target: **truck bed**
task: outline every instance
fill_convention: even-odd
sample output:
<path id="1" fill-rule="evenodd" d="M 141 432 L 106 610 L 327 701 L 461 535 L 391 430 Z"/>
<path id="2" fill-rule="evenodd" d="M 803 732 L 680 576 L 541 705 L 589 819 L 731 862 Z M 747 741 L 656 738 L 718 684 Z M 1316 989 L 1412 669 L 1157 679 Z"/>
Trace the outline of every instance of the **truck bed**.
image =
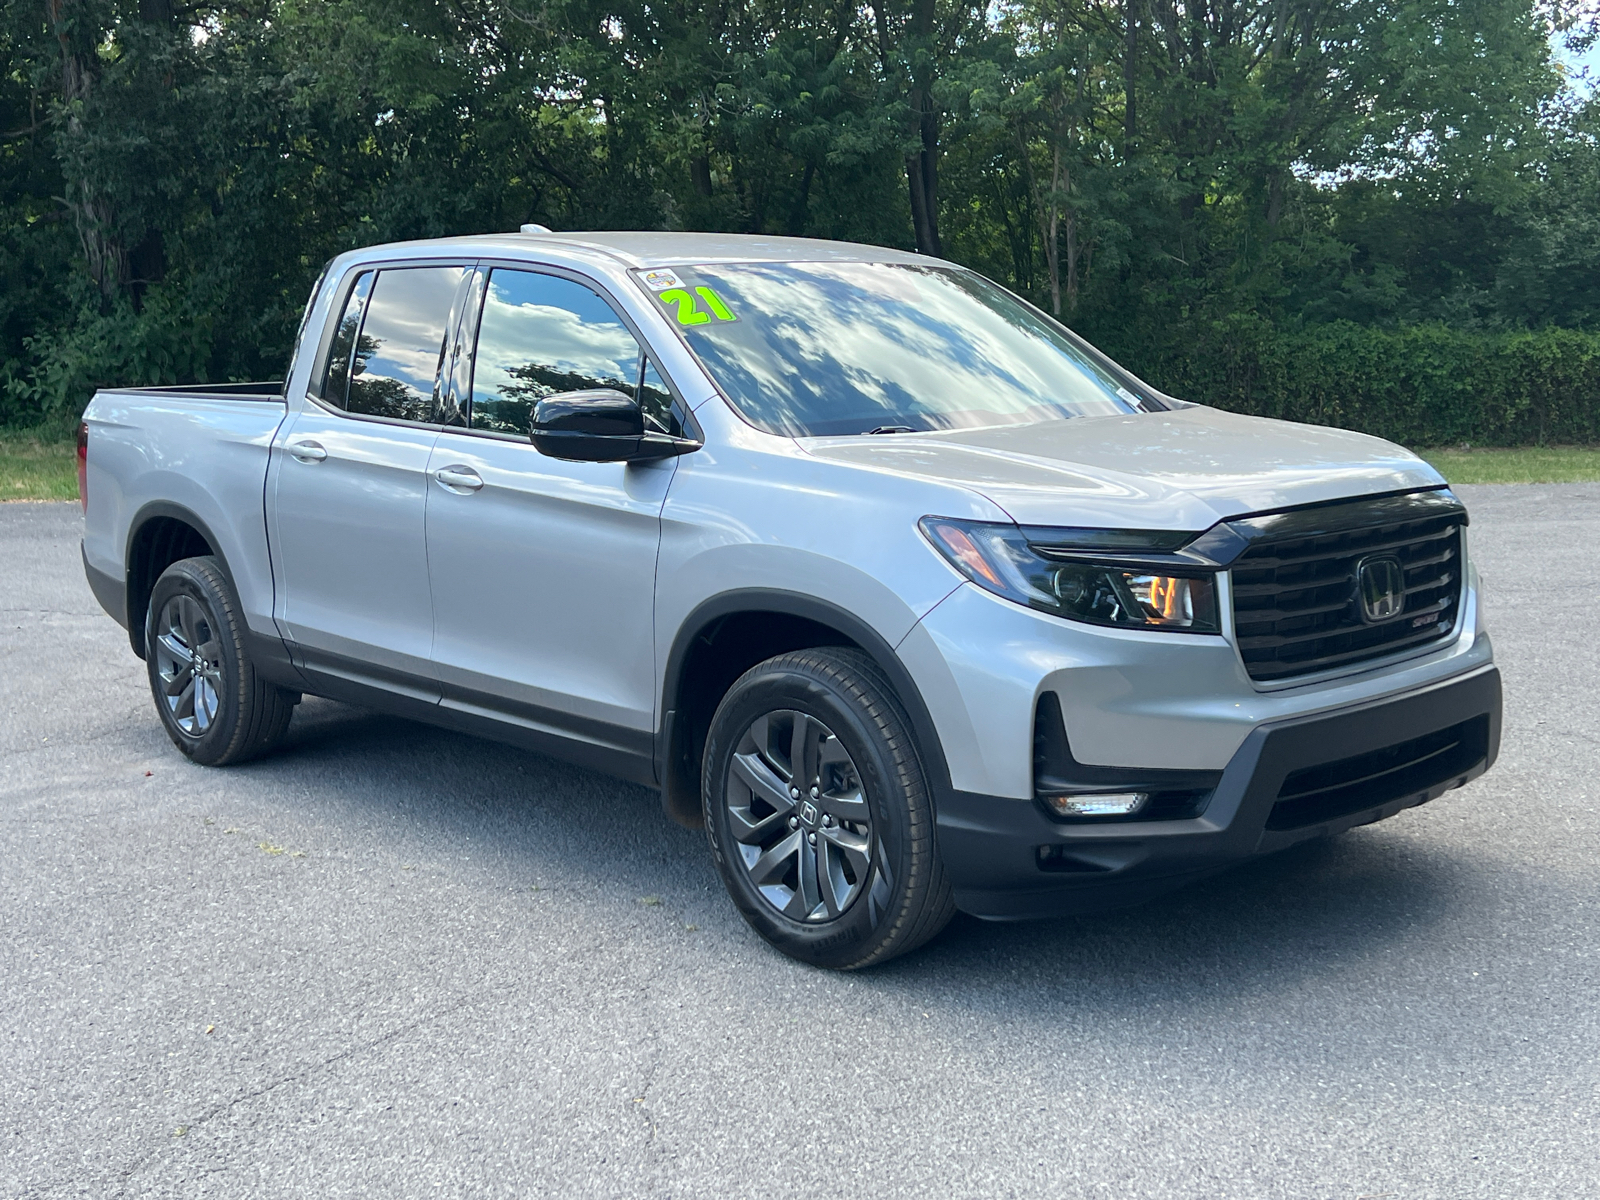
<path id="1" fill-rule="evenodd" d="M 180 522 L 199 531 L 211 548 L 226 559 L 252 632 L 272 633 L 272 583 L 266 541 L 264 495 L 271 445 L 288 409 L 282 382 L 270 381 L 99 390 L 87 409 L 88 441 L 84 558 L 91 582 L 106 607 L 125 624 L 141 625 L 143 612 L 127 612 L 121 600 L 134 535 L 157 518 Z"/>

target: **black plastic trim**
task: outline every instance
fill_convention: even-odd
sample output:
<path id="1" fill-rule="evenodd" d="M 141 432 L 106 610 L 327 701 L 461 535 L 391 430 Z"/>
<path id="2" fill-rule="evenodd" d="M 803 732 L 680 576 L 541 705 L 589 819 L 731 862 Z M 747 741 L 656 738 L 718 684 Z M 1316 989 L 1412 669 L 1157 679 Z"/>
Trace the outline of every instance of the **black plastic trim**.
<path id="1" fill-rule="evenodd" d="M 1020 526 L 1023 537 L 1034 550 L 1051 557 L 1073 558 L 1107 554 L 1135 555 L 1172 553 L 1187 545 L 1202 532 L 1188 531 L 1042 526 Z"/>
<path id="2" fill-rule="evenodd" d="M 1488 754 L 1489 714 L 1480 714 L 1456 725 L 1366 753 L 1298 769 L 1287 776 L 1265 826 L 1269 832 L 1302 828 L 1372 806 L 1374 793 L 1385 793 L 1384 800 L 1397 798 L 1469 768 Z"/>
<path id="3" fill-rule="evenodd" d="M 951 792 L 949 768 L 932 717 L 912 677 L 890 643 L 875 630 L 846 609 L 808 595 L 774 589 L 745 588 L 723 593 L 699 604 L 681 624 L 668 656 L 662 687 L 662 717 L 655 744 L 656 777 L 661 781 L 664 807 L 673 819 L 684 820 L 688 798 L 679 796 L 675 784 L 682 780 L 678 760 L 684 754 L 682 724 L 677 718 L 683 666 L 692 644 L 720 619 L 738 614 L 768 612 L 801 618 L 832 629 L 864 650 L 884 673 L 910 719 L 936 809 Z M 699 812 L 699 794 L 693 796 L 694 812 Z"/>
<path id="4" fill-rule="evenodd" d="M 124 629 L 128 629 L 127 598 L 127 587 L 125 579 L 120 581 L 114 576 L 89 565 L 85 548 L 80 541 L 80 552 L 87 580 L 96 599 L 104 610 Z"/>
<path id="5" fill-rule="evenodd" d="M 309 652 L 297 645 L 294 651 L 299 664 L 302 691 L 459 732 L 508 744 L 649 787 L 656 785 L 652 734 L 458 687 L 442 685 L 437 679 L 377 666 L 322 651 Z"/>
<path id="6" fill-rule="evenodd" d="M 1362 495 L 1231 516 L 1198 533 L 1181 535 L 1191 540 L 1169 552 L 1162 552 L 1155 543 L 1155 531 L 1127 530 L 1085 530 L 1074 527 L 1020 526 L 1029 545 L 1043 556 L 1062 561 L 1085 561 L 1108 566 L 1187 572 L 1224 570 L 1234 564 L 1253 543 L 1263 538 L 1312 536 L 1455 512 L 1461 513 L 1463 527 L 1468 524 L 1466 509 L 1445 484 Z M 1152 534 L 1148 549 L 1088 544 L 1093 534 L 1126 541 L 1140 535 Z M 1385 515 L 1374 520 L 1374 505 Z"/>
<path id="7" fill-rule="evenodd" d="M 426 705 L 438 705 L 444 693 L 437 678 L 399 670 L 321 650 L 309 649 L 299 642 L 291 642 L 290 649 L 295 664 L 308 681 L 308 690 L 313 694 L 355 703 L 368 703 L 356 693 L 381 692 Z"/>
<path id="8" fill-rule="evenodd" d="M 1113 767 L 1079 763 L 1072 754 L 1059 697 L 1048 690 L 1039 696 L 1036 713 L 1035 794 L 1053 794 L 1120 791 L 1163 791 L 1208 790 L 1217 787 L 1223 773 L 1219 770 L 1191 770 Z"/>
<path id="9" fill-rule="evenodd" d="M 161 395 L 165 394 L 274 403 L 283 404 L 287 383 L 284 379 L 259 382 L 235 382 L 204 384 L 168 385 L 134 388 L 118 388 L 118 392 Z"/>
<path id="10" fill-rule="evenodd" d="M 277 633 L 264 634 L 247 628 L 244 635 L 246 652 L 258 674 L 269 681 L 292 691 L 301 692 L 308 690 L 306 678 L 294 663 L 288 646 Z"/>
<path id="11" fill-rule="evenodd" d="M 131 647 L 140 659 L 145 657 L 143 597 L 138 604 L 134 602 L 132 573 L 135 543 L 144 527 L 152 520 L 163 518 L 176 520 L 191 527 L 203 538 L 231 586 L 234 582 L 230 568 L 219 542 L 207 523 L 191 510 L 169 501 L 151 501 L 138 510 L 129 524 L 123 555 L 126 577 L 124 583 L 124 627 L 128 633 Z"/>
<path id="12" fill-rule="evenodd" d="M 1446 484 L 1427 487 L 1361 495 L 1231 517 L 1224 523 L 1237 527 L 1245 526 L 1250 537 L 1306 537 L 1449 514 L 1460 514 L 1465 525 L 1468 511 Z M 1382 520 L 1371 520 L 1372 506 L 1380 506 L 1385 515 Z"/>
<path id="13" fill-rule="evenodd" d="M 237 590 L 229 565 L 218 540 L 207 523 L 191 510 L 168 501 L 153 501 L 142 507 L 131 522 L 124 550 L 125 577 L 120 583 L 113 577 L 89 566 L 85 553 L 84 566 L 91 588 L 104 609 L 127 631 L 131 648 L 138 657 L 144 659 L 144 609 L 141 603 L 136 614 L 131 600 L 132 584 L 133 549 L 141 530 L 153 519 L 176 520 L 192 528 L 203 538 L 230 585 Z M 305 680 L 293 662 L 288 645 L 275 633 L 262 633 L 247 628 L 245 632 L 246 649 L 253 663 L 264 678 L 292 690 L 305 690 Z"/>
<path id="14" fill-rule="evenodd" d="M 1352 667 L 1444 641 L 1456 633 L 1463 593 L 1461 529 L 1468 521 L 1464 507 L 1447 490 L 1351 504 L 1334 510 L 1307 510 L 1234 522 L 1234 531 L 1247 539 L 1246 548 L 1232 564 L 1234 643 L 1248 675 L 1259 684 L 1272 684 Z M 1404 578 L 1433 566 L 1428 579 L 1406 586 L 1406 604 L 1402 614 L 1380 621 L 1363 620 L 1355 601 L 1357 568 L 1365 557 L 1392 551 L 1405 554 Z M 1431 612 L 1450 617 L 1419 629 L 1416 622 Z M 1437 598 L 1412 605 L 1411 594 L 1425 590 Z"/>
<path id="15" fill-rule="evenodd" d="M 940 851 L 959 908 L 973 915 L 994 919 L 1015 919 L 1093 911 L 1140 903 L 1202 876 L 1303 841 L 1380 820 L 1434 799 L 1484 773 L 1496 760 L 1500 740 L 1502 697 L 1499 670 L 1489 666 L 1415 692 L 1355 707 L 1257 726 L 1226 766 L 1204 814 L 1191 819 L 1116 824 L 1066 824 L 1050 820 L 1033 800 L 950 791 L 936 814 Z M 1486 716 L 1487 746 L 1481 759 L 1411 792 L 1289 830 L 1270 830 L 1266 825 L 1286 781 L 1295 771 L 1389 747 Z"/>
<path id="16" fill-rule="evenodd" d="M 458 711 L 466 716 L 502 722 L 543 739 L 559 738 L 593 748 L 596 754 L 617 756 L 628 761 L 627 772 L 604 766 L 599 768 L 652 786 L 656 783 L 654 763 L 654 733 L 647 729 L 635 729 L 453 684 L 445 683 L 441 707 Z"/>

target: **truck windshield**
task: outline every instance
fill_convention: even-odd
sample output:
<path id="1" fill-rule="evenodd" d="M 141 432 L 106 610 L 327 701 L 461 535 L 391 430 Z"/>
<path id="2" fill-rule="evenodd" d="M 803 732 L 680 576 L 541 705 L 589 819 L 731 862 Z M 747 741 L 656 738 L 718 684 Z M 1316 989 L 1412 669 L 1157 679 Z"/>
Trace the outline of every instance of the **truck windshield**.
<path id="1" fill-rule="evenodd" d="M 956 268 L 919 264 L 809 263 L 730 264 L 638 271 L 637 276 L 683 333 L 713 378 L 746 419 L 765 431 L 794 437 L 972 428 L 1134 412 L 1139 402 L 1049 321 L 978 275 Z"/>

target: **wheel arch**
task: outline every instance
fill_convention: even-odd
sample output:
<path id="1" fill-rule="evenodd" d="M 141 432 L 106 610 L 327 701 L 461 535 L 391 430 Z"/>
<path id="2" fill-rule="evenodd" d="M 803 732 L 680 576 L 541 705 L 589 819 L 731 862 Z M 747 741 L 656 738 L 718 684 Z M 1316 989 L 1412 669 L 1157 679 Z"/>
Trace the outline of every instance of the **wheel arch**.
<path id="1" fill-rule="evenodd" d="M 950 786 L 949 771 L 931 714 L 912 676 L 890 643 L 860 617 L 837 605 L 808 595 L 780 590 L 750 588 L 723 593 L 699 604 L 680 625 L 667 658 L 662 687 L 662 716 L 656 740 L 657 777 L 660 782 L 664 812 L 679 823 L 698 827 L 701 821 L 700 758 L 711 715 L 734 679 L 757 663 L 781 653 L 832 645 L 857 649 L 868 656 L 888 680 L 912 725 L 936 809 Z"/>
<path id="2" fill-rule="evenodd" d="M 169 565 L 184 558 L 208 555 L 216 558 L 225 576 L 232 582 L 232 576 L 218 539 L 204 520 L 188 508 L 166 501 L 153 501 L 140 508 L 130 523 L 124 555 L 127 625 L 130 644 L 137 657 L 145 658 L 144 631 L 149 600 L 157 579 Z"/>

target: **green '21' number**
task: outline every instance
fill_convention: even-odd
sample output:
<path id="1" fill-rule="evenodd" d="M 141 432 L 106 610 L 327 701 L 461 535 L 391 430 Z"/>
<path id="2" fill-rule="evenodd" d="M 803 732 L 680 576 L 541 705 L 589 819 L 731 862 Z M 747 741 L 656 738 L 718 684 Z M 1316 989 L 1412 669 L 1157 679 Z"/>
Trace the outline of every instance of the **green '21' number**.
<path id="1" fill-rule="evenodd" d="M 715 291 L 708 286 L 697 286 L 692 293 L 684 288 L 671 288 L 659 294 L 659 299 L 665 305 L 677 305 L 676 318 L 679 324 L 685 326 L 708 324 L 714 317 L 720 321 L 731 321 L 737 319 Z M 700 310 L 695 296 L 705 303 L 710 312 Z"/>

